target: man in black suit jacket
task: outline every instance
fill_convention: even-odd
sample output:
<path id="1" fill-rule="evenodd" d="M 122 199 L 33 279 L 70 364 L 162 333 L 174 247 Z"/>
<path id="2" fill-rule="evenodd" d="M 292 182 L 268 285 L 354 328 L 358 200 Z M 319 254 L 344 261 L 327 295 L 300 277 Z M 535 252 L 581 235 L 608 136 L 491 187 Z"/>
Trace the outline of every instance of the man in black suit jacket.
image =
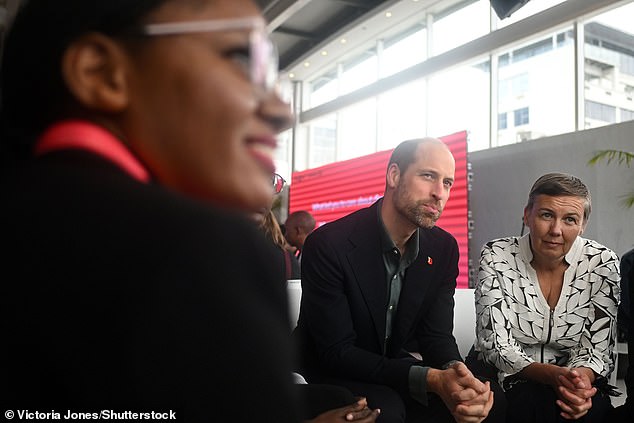
<path id="1" fill-rule="evenodd" d="M 434 225 L 447 201 L 454 178 L 455 161 L 446 145 L 440 140 L 427 138 L 403 142 L 395 149 L 388 165 L 384 197 L 372 206 L 325 225 L 313 232 L 305 243 L 302 270 L 302 300 L 298 326 L 294 334 L 301 346 L 303 362 L 301 371 L 309 381 L 334 383 L 345 386 L 356 394 L 366 396 L 371 408 L 381 408 L 380 422 L 418 421 L 441 421 L 478 422 L 487 417 L 494 401 L 488 382 L 483 383 L 473 376 L 463 363 L 453 336 L 453 298 L 458 272 L 458 248 L 455 239 L 448 233 Z M 422 360 L 416 358 L 410 352 L 420 353 Z"/>

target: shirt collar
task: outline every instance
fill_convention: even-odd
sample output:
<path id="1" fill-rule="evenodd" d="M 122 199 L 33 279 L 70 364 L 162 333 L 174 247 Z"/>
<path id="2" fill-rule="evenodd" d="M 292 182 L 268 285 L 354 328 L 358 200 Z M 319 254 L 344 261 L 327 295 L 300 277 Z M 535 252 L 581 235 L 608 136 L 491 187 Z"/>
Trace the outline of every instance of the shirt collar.
<path id="1" fill-rule="evenodd" d="M 381 210 L 383 198 L 378 201 L 377 214 L 377 218 L 379 223 L 381 250 L 385 253 L 391 252 L 397 248 L 390 236 L 383 222 L 381 214 Z M 419 228 L 417 228 L 405 244 L 405 251 L 403 257 L 404 261 L 408 264 L 412 262 L 417 257 L 419 250 Z"/>
<path id="2" fill-rule="evenodd" d="M 118 166 L 136 180 L 146 183 L 150 182 L 150 175 L 148 171 L 124 144 L 124 143 L 104 128 L 88 121 L 76 120 L 67 120 L 55 124 L 48 128 L 39 138 L 35 147 L 35 155 L 40 156 L 53 151 L 77 149 L 89 151 L 102 157 Z"/>
<path id="3" fill-rule="evenodd" d="M 572 246 L 568 252 L 564 257 L 564 260 L 569 264 L 577 262 L 582 252 L 584 240 L 581 236 L 577 236 Z M 519 239 L 519 245 L 520 253 L 523 259 L 529 264 L 533 259 L 533 254 L 530 245 L 530 233 L 528 233 Z"/>

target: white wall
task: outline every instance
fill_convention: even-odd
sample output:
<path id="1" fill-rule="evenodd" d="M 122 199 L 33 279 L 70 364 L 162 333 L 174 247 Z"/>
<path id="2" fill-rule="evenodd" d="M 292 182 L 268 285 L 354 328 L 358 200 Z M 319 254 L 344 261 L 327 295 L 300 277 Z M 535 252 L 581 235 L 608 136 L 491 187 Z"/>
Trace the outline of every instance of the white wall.
<path id="1" fill-rule="evenodd" d="M 594 239 L 612 249 L 619 255 L 634 247 L 634 208 L 627 209 L 620 204 L 621 196 L 634 190 L 634 164 L 630 167 L 603 163 L 593 166 L 586 165 L 594 152 L 601 149 L 618 149 L 634 152 L 634 121 L 534 140 L 516 144 L 470 153 L 469 158 L 472 165 L 473 179 L 470 203 L 474 225 L 469 254 L 472 264 L 471 268 L 477 270 L 481 245 L 494 238 L 521 234 L 522 214 L 531 186 L 538 177 L 547 172 L 567 172 L 579 177 L 589 187 L 592 197 L 592 212 L 584 237 Z"/>

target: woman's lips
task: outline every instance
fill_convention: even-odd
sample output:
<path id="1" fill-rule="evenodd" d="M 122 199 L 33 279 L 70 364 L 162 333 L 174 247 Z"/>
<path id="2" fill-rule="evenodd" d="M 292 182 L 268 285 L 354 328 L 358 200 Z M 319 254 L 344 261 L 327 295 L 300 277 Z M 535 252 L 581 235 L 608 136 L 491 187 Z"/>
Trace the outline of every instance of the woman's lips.
<path id="1" fill-rule="evenodd" d="M 563 244 L 563 243 L 551 241 L 544 241 L 545 244 L 551 246 L 559 246 Z"/>
<path id="2" fill-rule="evenodd" d="M 273 159 L 275 150 L 277 147 L 277 140 L 273 137 L 255 137 L 247 139 L 247 145 L 251 156 L 268 172 L 273 173 L 275 170 L 274 160 Z"/>

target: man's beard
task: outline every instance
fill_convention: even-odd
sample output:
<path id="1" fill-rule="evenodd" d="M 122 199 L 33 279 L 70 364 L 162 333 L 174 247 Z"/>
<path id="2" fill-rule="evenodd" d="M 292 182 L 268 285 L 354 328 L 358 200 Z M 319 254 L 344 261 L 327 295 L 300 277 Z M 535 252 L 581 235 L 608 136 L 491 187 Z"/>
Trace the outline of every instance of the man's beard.
<path id="1" fill-rule="evenodd" d="M 421 228 L 432 228 L 440 217 L 442 211 L 439 205 L 433 204 L 434 207 L 438 208 L 438 213 L 433 213 L 423 210 L 423 206 L 428 203 L 423 201 L 419 201 L 414 204 L 406 206 L 404 211 L 407 218 L 411 223 Z"/>
<path id="2" fill-rule="evenodd" d="M 421 228 L 432 228 L 440 217 L 442 210 L 442 205 L 438 202 L 431 199 L 414 201 L 406 190 L 396 188 L 395 196 L 395 207 L 398 212 L 414 225 Z M 438 212 L 434 213 L 424 210 L 424 205 L 430 205 L 436 208 Z"/>

